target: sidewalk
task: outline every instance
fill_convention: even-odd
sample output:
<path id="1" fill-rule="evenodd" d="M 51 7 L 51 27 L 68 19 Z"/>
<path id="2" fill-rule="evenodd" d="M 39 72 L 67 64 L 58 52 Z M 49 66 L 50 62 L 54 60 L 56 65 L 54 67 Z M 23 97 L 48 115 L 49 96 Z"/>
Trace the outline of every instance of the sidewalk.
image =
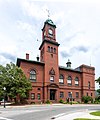
<path id="1" fill-rule="evenodd" d="M 55 118 L 55 120 L 72 120 L 76 118 L 91 118 L 89 119 L 93 120 L 91 119 L 100 120 L 100 117 L 98 116 L 91 115 L 88 113 L 93 112 L 95 111 L 91 111 L 85 110 L 84 111 L 74 112 L 76 113 L 71 113 L 66 115 L 66 113 L 62 114 L 63 115 L 54 116 Z"/>
<path id="2" fill-rule="evenodd" d="M 90 111 L 87 109 L 83 109 L 85 110 L 80 110 L 76 112 L 72 112 L 59 114 L 57 115 L 52 117 L 52 119 L 59 120 L 72 120 L 76 118 L 91 118 L 89 119 L 93 120 L 91 119 L 100 120 L 100 117 L 98 116 L 91 115 L 88 113 L 93 112 L 95 111 L 91 110 L 93 111 Z M 30 105 L 16 106 L 5 106 L 8 108 L 12 108 L 10 109 L 15 108 L 21 108 L 19 107 L 23 108 L 26 108 L 34 106 L 53 106 L 51 105 L 55 106 L 65 106 L 62 104 L 52 104 L 52 105 L 47 104 L 43 104 L 41 105 Z M 19 110 L 15 112 L 12 111 L 11 114 L 19 114 Z M 33 110 L 27 110 L 24 112 L 28 113 L 29 112 L 33 112 Z M 3 108 L 4 110 L 3 106 L 0 106 L 1 111 Z M 74 105 L 73 104 L 73 108 L 75 106 L 75 107 L 80 105 Z M 23 113 L 23 110 L 21 110 L 20 113 Z M 81 103 L 81 106 L 84 106 L 84 104 L 82 105 Z M 5 111 L 6 113 L 7 116 L 7 111 Z M 72 106 L 68 105 L 66 106 L 70 106 L 70 107 Z M 34 111 L 36 111 L 35 109 Z"/>

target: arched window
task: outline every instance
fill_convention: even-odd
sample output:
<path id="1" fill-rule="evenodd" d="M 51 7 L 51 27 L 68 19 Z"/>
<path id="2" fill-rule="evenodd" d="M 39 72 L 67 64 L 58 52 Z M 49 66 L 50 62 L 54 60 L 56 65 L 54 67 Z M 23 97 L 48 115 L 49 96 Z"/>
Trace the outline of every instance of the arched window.
<path id="1" fill-rule="evenodd" d="M 56 53 L 56 48 L 54 48 L 54 53 Z"/>
<path id="2" fill-rule="evenodd" d="M 61 74 L 60 73 L 59 79 L 59 83 L 63 84 L 64 82 L 64 76 Z"/>
<path id="3" fill-rule="evenodd" d="M 53 47 L 51 47 L 51 51 L 53 54 Z"/>
<path id="4" fill-rule="evenodd" d="M 35 70 L 31 70 L 30 73 L 30 80 L 35 82 L 36 80 L 36 71 Z"/>
<path id="5" fill-rule="evenodd" d="M 88 89 L 90 89 L 90 81 L 88 81 Z"/>
<path id="6" fill-rule="evenodd" d="M 50 46 L 48 46 L 48 52 L 50 52 Z"/>
<path id="7" fill-rule="evenodd" d="M 79 86 L 79 78 L 77 76 L 75 79 L 75 86 Z"/>
<path id="8" fill-rule="evenodd" d="M 68 76 L 67 82 L 68 86 L 71 86 L 72 84 L 72 77 L 70 76 Z"/>

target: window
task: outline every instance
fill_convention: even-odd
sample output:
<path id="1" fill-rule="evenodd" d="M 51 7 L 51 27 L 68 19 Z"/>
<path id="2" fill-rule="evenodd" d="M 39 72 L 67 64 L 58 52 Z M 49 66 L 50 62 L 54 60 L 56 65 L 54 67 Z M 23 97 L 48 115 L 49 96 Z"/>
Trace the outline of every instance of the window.
<path id="1" fill-rule="evenodd" d="M 51 68 L 51 70 L 49 72 L 50 75 L 55 75 L 55 72 L 53 68 Z"/>
<path id="2" fill-rule="evenodd" d="M 72 92 L 68 92 L 68 98 L 72 98 Z"/>
<path id="3" fill-rule="evenodd" d="M 90 81 L 88 81 L 88 89 L 90 89 Z"/>
<path id="4" fill-rule="evenodd" d="M 54 53 L 56 53 L 56 48 L 54 48 Z"/>
<path id="5" fill-rule="evenodd" d="M 53 54 L 51 54 L 51 58 L 53 58 Z"/>
<path id="6" fill-rule="evenodd" d="M 41 90 L 39 87 L 38 90 Z"/>
<path id="7" fill-rule="evenodd" d="M 60 92 L 60 98 L 64 98 L 64 92 Z"/>
<path id="8" fill-rule="evenodd" d="M 69 87 L 70 86 L 72 85 L 72 80 L 71 76 L 68 76 L 67 82 Z"/>
<path id="9" fill-rule="evenodd" d="M 50 81 L 53 82 L 54 82 L 54 76 L 50 76 Z"/>
<path id="10" fill-rule="evenodd" d="M 87 95 L 88 97 L 88 92 Z"/>
<path id="11" fill-rule="evenodd" d="M 41 96 L 39 92 L 37 95 L 38 100 L 42 99 L 41 98 Z"/>
<path id="12" fill-rule="evenodd" d="M 48 46 L 48 52 L 50 52 L 50 46 Z"/>
<path id="13" fill-rule="evenodd" d="M 93 96 L 92 92 L 91 94 L 91 98 Z"/>
<path id="14" fill-rule="evenodd" d="M 53 54 L 53 47 L 51 47 L 51 51 Z"/>
<path id="15" fill-rule="evenodd" d="M 61 74 L 60 73 L 59 79 L 59 83 L 63 84 L 64 82 L 64 76 Z"/>
<path id="16" fill-rule="evenodd" d="M 75 86 L 79 86 L 79 80 L 77 76 L 75 79 Z"/>
<path id="17" fill-rule="evenodd" d="M 79 98 L 79 92 L 76 92 L 76 98 Z"/>
<path id="18" fill-rule="evenodd" d="M 30 73 L 30 80 L 34 81 L 35 83 L 36 79 L 36 71 L 35 70 L 31 70 Z"/>
<path id="19" fill-rule="evenodd" d="M 31 93 L 31 100 L 34 100 L 35 98 L 35 93 Z"/>

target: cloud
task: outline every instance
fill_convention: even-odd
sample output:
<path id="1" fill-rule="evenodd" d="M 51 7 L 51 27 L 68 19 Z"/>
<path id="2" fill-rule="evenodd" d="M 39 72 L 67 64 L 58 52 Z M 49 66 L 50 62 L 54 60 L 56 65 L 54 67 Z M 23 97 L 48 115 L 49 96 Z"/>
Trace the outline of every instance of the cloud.
<path id="1" fill-rule="evenodd" d="M 35 28 L 30 24 L 26 22 L 18 21 L 17 22 L 17 27 L 20 29 L 24 30 L 24 32 L 25 32 L 32 35 L 35 31 Z"/>
<path id="2" fill-rule="evenodd" d="M 46 15 L 44 11 L 45 8 L 45 10 L 49 8 L 45 5 L 41 7 L 42 6 L 38 4 L 37 5 L 35 1 L 27 0 L 23 0 L 21 1 L 22 9 L 24 14 L 32 17 L 36 19 L 42 19 L 40 18 L 44 19 L 42 18 L 46 17 Z"/>
<path id="3" fill-rule="evenodd" d="M 8 59 L 12 61 L 13 62 L 15 62 L 16 58 L 15 56 L 9 53 L 5 52 L 4 53 L 0 53 L 0 56 L 5 57 L 3 58 Z"/>
<path id="4" fill-rule="evenodd" d="M 70 57 L 77 52 L 81 52 L 85 53 L 88 52 L 88 48 L 84 46 L 75 46 L 77 47 L 73 47 L 69 49 L 69 52 L 68 52 L 65 50 L 60 51 L 60 53 L 63 58 Z"/>
<path id="5" fill-rule="evenodd" d="M 69 55 L 66 51 L 61 51 L 60 53 L 63 58 L 65 58 L 70 57 L 70 53 Z"/>
<path id="6" fill-rule="evenodd" d="M 74 47 L 70 49 L 71 54 L 72 53 L 77 52 L 77 51 L 86 53 L 88 50 L 88 48 L 84 46 L 76 46 L 78 47 Z"/>

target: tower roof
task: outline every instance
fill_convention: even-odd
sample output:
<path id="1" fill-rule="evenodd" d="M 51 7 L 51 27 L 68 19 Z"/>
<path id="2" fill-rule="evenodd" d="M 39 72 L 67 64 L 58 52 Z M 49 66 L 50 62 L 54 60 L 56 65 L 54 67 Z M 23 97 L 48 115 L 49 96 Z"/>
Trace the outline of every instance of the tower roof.
<path id="1" fill-rule="evenodd" d="M 47 24 L 51 25 L 56 28 L 56 26 L 50 18 L 48 18 L 45 22 L 45 24 Z"/>

